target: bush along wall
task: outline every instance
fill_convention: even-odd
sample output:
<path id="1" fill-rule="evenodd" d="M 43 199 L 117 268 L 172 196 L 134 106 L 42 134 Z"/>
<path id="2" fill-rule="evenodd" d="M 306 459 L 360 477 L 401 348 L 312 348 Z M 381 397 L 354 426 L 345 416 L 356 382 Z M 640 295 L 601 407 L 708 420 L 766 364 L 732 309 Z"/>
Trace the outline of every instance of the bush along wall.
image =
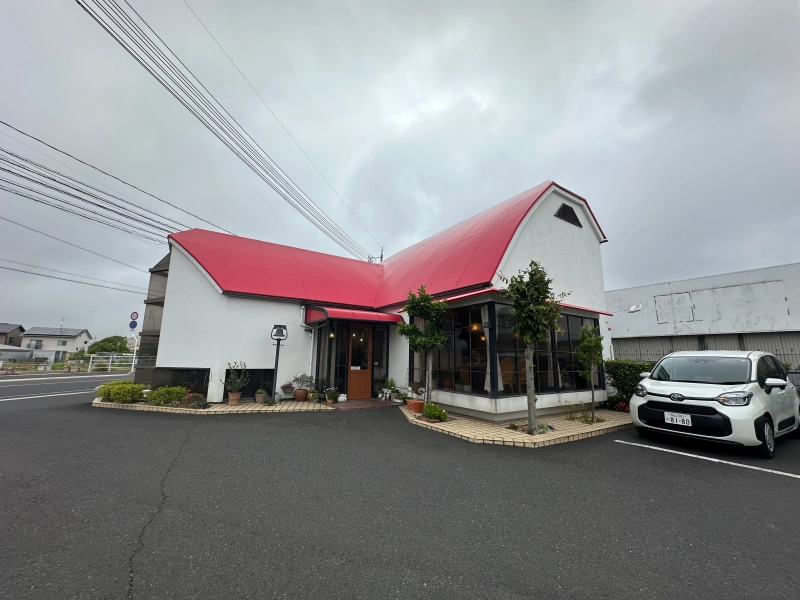
<path id="1" fill-rule="evenodd" d="M 626 360 L 609 360 L 604 362 L 604 366 L 605 372 L 609 380 L 609 384 L 615 388 L 620 400 L 628 402 L 633 395 L 638 384 L 641 380 L 641 372 L 650 372 L 656 363 L 624 359 Z"/>
<path id="2" fill-rule="evenodd" d="M 142 390 L 146 389 L 144 385 L 135 383 L 129 380 L 122 380 L 107 383 L 101 386 L 98 391 L 98 395 L 102 400 L 107 402 L 128 403 L 140 402 L 143 398 Z"/>

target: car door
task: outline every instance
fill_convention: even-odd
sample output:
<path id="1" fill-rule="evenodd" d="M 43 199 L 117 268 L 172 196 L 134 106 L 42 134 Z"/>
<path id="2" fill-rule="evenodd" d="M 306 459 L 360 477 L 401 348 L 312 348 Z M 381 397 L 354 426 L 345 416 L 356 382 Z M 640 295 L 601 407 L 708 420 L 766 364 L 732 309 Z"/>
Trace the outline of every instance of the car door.
<path id="1" fill-rule="evenodd" d="M 757 365 L 757 380 L 758 384 L 761 389 L 761 393 L 766 402 L 767 407 L 774 420 L 773 424 L 776 432 L 778 431 L 778 423 L 785 419 L 784 412 L 784 408 L 776 390 L 772 390 L 768 395 L 766 392 L 766 379 L 777 376 L 777 369 L 769 356 L 766 355 L 759 358 Z"/>
<path id="2" fill-rule="evenodd" d="M 780 431 L 793 427 L 796 422 L 797 418 L 796 408 L 798 403 L 796 390 L 793 384 L 789 380 L 782 363 L 774 356 L 769 356 L 773 363 L 774 367 L 778 374 L 778 378 L 789 383 L 784 390 L 776 390 L 772 393 L 779 392 L 777 396 L 780 399 L 783 410 L 781 421 L 776 428 Z"/>

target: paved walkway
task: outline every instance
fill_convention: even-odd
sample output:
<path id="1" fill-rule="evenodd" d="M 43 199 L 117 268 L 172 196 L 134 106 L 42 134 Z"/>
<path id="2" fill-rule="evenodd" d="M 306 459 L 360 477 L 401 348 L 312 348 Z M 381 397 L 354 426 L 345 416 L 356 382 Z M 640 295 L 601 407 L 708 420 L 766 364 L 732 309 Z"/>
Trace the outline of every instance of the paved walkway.
<path id="1" fill-rule="evenodd" d="M 448 413 L 449 420 L 442 423 L 430 423 L 419 420 L 405 406 L 400 408 L 405 417 L 413 424 L 474 443 L 494 444 L 535 448 L 591 437 L 632 427 L 632 423 L 629 413 L 604 410 L 596 410 L 596 416 L 603 418 L 605 422 L 587 425 L 577 420 L 569 420 L 565 414 L 546 415 L 538 420 L 545 421 L 554 428 L 550 433 L 533 436 L 524 432 L 528 419 L 500 422 L 492 422 L 458 414 Z M 517 430 L 508 429 L 512 423 L 518 426 Z"/>

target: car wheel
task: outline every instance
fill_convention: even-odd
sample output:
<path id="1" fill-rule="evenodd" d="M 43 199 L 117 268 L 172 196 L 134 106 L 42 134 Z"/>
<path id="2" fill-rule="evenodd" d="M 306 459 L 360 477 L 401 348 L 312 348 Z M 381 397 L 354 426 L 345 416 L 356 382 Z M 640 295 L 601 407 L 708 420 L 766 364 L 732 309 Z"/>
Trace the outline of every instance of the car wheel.
<path id="1" fill-rule="evenodd" d="M 762 420 L 759 426 L 759 431 L 761 442 L 761 444 L 758 448 L 759 455 L 764 458 L 773 458 L 775 454 L 775 442 L 774 431 L 772 423 L 769 419 L 766 418 Z"/>

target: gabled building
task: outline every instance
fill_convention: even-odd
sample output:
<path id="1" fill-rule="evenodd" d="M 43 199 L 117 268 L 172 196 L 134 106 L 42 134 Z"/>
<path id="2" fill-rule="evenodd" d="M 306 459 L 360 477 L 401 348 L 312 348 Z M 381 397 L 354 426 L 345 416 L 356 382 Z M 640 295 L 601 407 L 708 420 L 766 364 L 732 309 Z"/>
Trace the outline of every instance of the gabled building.
<path id="1" fill-rule="evenodd" d="M 58 327 L 32 327 L 23 333 L 23 347 L 33 350 L 54 351 L 67 353 L 77 351 L 82 349 L 86 350 L 93 339 L 88 329 L 74 329 Z M 56 362 L 60 362 L 57 358 Z"/>
<path id="2" fill-rule="evenodd" d="M 21 347 L 22 341 L 22 336 L 26 329 L 22 325 L 7 323 L 0 323 L 0 345 Z"/>
<path id="3" fill-rule="evenodd" d="M 244 398 L 258 387 L 270 389 L 275 376 L 280 384 L 303 372 L 313 375 L 321 387 L 335 387 L 351 399 L 372 398 L 390 377 L 401 389 L 424 380 L 424 359 L 410 353 L 406 340 L 396 333 L 396 324 L 409 318 L 402 311 L 408 292 L 424 285 L 429 293 L 448 302 L 447 325 L 448 345 L 433 356 L 434 401 L 451 410 L 497 419 L 515 418 L 526 409 L 526 385 L 535 384 L 542 410 L 589 400 L 589 381 L 580 375 L 574 352 L 581 325 L 592 324 L 607 330 L 600 244 L 607 240 L 587 201 L 550 180 L 447 229 L 376 264 L 198 229 L 169 235 L 170 253 L 154 269 L 144 322 L 152 324 L 142 334 L 142 357 L 155 357 L 155 368 L 137 369 L 137 379 L 152 385 L 199 382 L 211 402 L 224 401 L 223 381 L 229 363 L 245 361 L 252 377 Z M 535 381 L 527 381 L 522 344 L 511 332 L 509 305 L 500 293 L 502 274 L 514 275 L 536 259 L 547 269 L 556 291 L 569 292 L 559 328 L 537 351 Z M 277 323 L 288 327 L 288 339 L 282 343 L 278 373 L 274 374 L 275 344 L 269 334 Z M 595 384 L 602 387 L 602 374 L 595 374 Z"/>

